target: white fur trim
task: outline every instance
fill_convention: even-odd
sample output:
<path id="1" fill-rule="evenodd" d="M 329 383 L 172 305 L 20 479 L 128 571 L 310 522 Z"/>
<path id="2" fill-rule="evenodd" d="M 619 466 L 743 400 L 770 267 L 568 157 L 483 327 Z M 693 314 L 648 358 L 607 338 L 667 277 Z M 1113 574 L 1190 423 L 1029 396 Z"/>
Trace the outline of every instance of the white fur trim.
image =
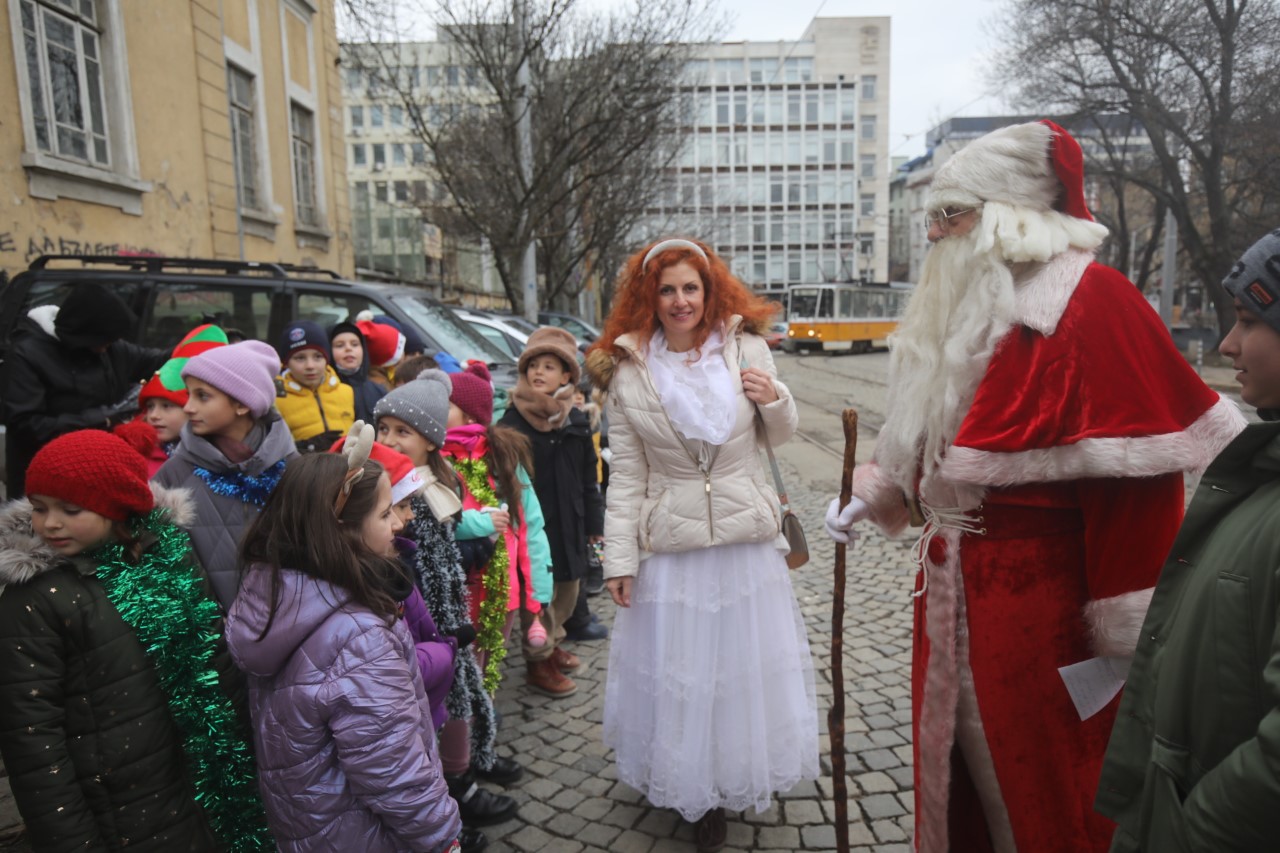
<path id="1" fill-rule="evenodd" d="M 28 313 L 28 317 L 34 321 L 42 330 L 52 337 L 57 338 L 55 327 L 55 323 L 56 317 L 60 310 L 60 306 L 54 305 L 43 305 L 32 309 Z"/>
<path id="2" fill-rule="evenodd" d="M 910 514 L 904 503 L 904 494 L 901 488 L 891 481 L 880 465 L 873 462 L 857 466 L 853 472 L 852 483 L 852 494 L 867 504 L 870 509 L 870 519 L 888 535 L 897 535 L 906 527 L 910 519 Z"/>
<path id="3" fill-rule="evenodd" d="M 1133 655 L 1136 648 L 1153 593 L 1155 588 L 1148 588 L 1089 602 L 1084 608 L 1084 617 L 1089 626 L 1094 652 L 1099 656 L 1124 657 Z"/>
<path id="4" fill-rule="evenodd" d="M 956 715 L 959 687 L 957 675 L 957 625 L 960 603 L 963 594 L 959 560 L 959 532 L 945 527 L 939 534 L 946 547 L 945 561 L 941 567 L 926 560 L 927 583 L 925 628 L 930 642 L 929 656 L 925 669 L 923 695 L 917 727 L 919 732 L 917 777 L 920 783 L 916 795 L 917 835 L 915 840 L 919 853 L 946 853 L 950 849 L 947 818 L 951 783 L 951 753 L 955 740 Z"/>
<path id="5" fill-rule="evenodd" d="M 1069 250 L 1054 257 L 1036 271 L 1032 277 L 1024 283 L 1017 284 L 1015 291 L 1015 312 L 1016 322 L 1036 330 L 1047 337 L 1053 334 L 1086 269 L 1095 260 L 1092 253 L 1080 250 Z"/>
<path id="6" fill-rule="evenodd" d="M 24 583 L 57 565 L 59 558 L 31 528 L 31 504 L 24 498 L 11 501 L 0 508 L 0 585 L 14 585 Z"/>
<path id="7" fill-rule="evenodd" d="M 168 520 L 176 526 L 186 528 L 193 524 L 196 519 L 196 508 L 194 499 L 190 490 L 180 487 L 165 487 L 152 480 L 150 487 L 155 500 L 156 508 L 164 510 L 168 513 Z"/>
<path id="8" fill-rule="evenodd" d="M 1219 400 L 1186 429 L 1180 432 L 1141 437 L 1084 439 L 1074 444 L 1009 453 L 992 452 L 957 446 L 949 447 L 942 465 L 942 474 L 947 479 L 961 483 L 988 486 L 1007 486 L 1026 483 L 1062 481 L 1084 478 L 1148 477 L 1180 471 L 1202 471 L 1244 428 L 1246 422 L 1235 403 L 1220 394 Z"/>

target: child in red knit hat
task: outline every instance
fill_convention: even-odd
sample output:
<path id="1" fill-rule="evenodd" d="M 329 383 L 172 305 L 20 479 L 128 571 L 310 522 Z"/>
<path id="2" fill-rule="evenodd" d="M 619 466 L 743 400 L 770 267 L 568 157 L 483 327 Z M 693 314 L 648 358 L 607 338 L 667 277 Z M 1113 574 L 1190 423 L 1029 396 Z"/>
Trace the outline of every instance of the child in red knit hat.
<path id="1" fill-rule="evenodd" d="M 527 472 L 533 466 L 529 440 L 513 428 L 490 424 L 493 413 L 493 389 L 486 366 L 472 361 L 463 372 L 451 374 L 452 387 L 443 455 L 449 459 L 464 482 L 463 508 L 485 510 L 463 514 L 455 535 L 464 552 L 466 540 L 495 537 L 499 547 L 484 566 L 467 566 L 472 607 L 478 631 L 477 654 L 496 688 L 496 668 L 517 614 L 520 610 L 526 655 L 540 655 L 539 648 L 546 643 L 547 633 L 544 610 L 552 598 L 551 560 L 541 507 Z M 548 673 L 533 687 L 548 696 L 568 696 L 577 686 L 558 671 Z M 500 579 L 507 592 L 506 601 L 495 601 L 489 592 Z"/>
<path id="2" fill-rule="evenodd" d="M 149 485 L 145 454 L 155 445 L 154 429 L 136 421 L 110 433 L 94 429 L 69 433 L 50 442 L 34 456 L 25 476 L 28 499 L 11 501 L 0 510 L 0 642 L 0 752 L 31 842 L 36 849 L 108 848 L 273 850 L 257 789 L 256 772 L 239 716 L 223 687 L 239 678 L 223 653 L 221 614 L 181 525 L 190 511 L 190 493 Z"/>

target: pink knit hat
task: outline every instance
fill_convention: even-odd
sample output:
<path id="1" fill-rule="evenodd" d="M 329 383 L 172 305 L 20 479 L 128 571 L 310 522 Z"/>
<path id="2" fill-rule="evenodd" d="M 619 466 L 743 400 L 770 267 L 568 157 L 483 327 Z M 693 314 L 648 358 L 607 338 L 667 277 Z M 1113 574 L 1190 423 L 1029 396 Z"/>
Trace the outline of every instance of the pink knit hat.
<path id="1" fill-rule="evenodd" d="M 272 409 L 276 395 L 275 381 L 281 366 L 278 354 L 273 347 L 261 341 L 248 340 L 238 343 L 209 350 L 189 360 L 180 372 L 182 377 L 200 379 L 249 408 L 254 419 L 260 419 Z"/>

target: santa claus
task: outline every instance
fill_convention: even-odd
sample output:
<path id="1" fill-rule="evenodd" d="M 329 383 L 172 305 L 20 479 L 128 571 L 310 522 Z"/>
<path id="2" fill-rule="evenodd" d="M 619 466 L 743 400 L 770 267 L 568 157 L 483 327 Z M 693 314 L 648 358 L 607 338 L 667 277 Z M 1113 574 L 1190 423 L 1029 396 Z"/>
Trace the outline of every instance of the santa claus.
<path id="1" fill-rule="evenodd" d="M 1083 720 L 1058 668 L 1099 658 L 1131 655 L 1159 569 L 1183 517 L 1183 472 L 1201 470 L 1244 426 L 1238 408 L 1206 387 L 1179 354 L 1155 312 L 1123 274 L 1094 262 L 1093 252 L 1108 234 L 1085 207 L 1081 148 L 1062 127 L 1043 121 L 1005 127 L 971 143 L 940 167 L 933 181 L 928 220 L 931 248 L 922 276 L 891 343 L 888 409 L 872 462 L 855 469 L 851 504 L 832 503 L 826 524 L 834 539 L 848 540 L 852 524 L 866 517 L 890 535 L 919 524 L 913 668 L 916 842 L 918 853 L 1004 851 L 1075 853 L 1107 850 L 1113 828 L 1092 806 L 1117 700 Z"/>

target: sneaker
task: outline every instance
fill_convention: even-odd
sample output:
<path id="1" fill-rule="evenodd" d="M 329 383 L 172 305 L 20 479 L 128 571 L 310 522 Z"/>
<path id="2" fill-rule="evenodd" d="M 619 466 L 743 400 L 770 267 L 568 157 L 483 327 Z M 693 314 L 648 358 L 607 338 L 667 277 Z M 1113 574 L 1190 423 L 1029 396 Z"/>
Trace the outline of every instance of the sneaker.
<path id="1" fill-rule="evenodd" d="M 590 622 L 582 627 L 566 628 L 566 639 L 577 642 L 591 642 L 606 639 L 609 635 L 609 630 L 604 624 L 597 622 Z"/>
<path id="2" fill-rule="evenodd" d="M 496 756 L 491 768 L 485 769 L 475 767 L 476 776 L 484 781 L 505 786 L 512 785 L 522 777 L 523 769 L 521 765 L 511 758 Z"/>
<path id="3" fill-rule="evenodd" d="M 504 822 L 514 817 L 518 807 L 514 799 L 504 795 L 496 794 L 478 786 L 475 781 L 476 775 L 473 769 L 459 776 L 446 776 L 446 781 L 450 795 L 458 803 L 459 815 L 464 825 L 473 827 L 490 825 Z"/>
<path id="4" fill-rule="evenodd" d="M 549 658 L 541 661 L 527 663 L 526 683 L 533 691 L 555 698 L 565 697 L 577 691 L 577 685 L 563 674 L 555 665 L 553 659 Z"/>
<path id="5" fill-rule="evenodd" d="M 557 647 L 553 652 L 550 659 L 559 671 L 563 673 L 573 672 L 580 668 L 581 664 L 581 660 L 575 655 L 566 651 L 561 647 Z"/>

